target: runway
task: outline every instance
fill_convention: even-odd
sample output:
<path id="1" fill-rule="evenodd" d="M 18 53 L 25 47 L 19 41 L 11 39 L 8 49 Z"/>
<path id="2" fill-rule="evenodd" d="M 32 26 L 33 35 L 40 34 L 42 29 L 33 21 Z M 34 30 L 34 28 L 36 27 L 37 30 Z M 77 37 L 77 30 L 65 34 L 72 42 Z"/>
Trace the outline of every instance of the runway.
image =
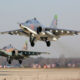
<path id="1" fill-rule="evenodd" d="M 78 68 L 70 68 L 66 69 L 68 68 L 54 69 L 32 69 L 18 68 L 13 68 L 15 69 L 11 68 L 13 69 L 0 69 L 0 80 L 80 80 L 80 69 Z"/>

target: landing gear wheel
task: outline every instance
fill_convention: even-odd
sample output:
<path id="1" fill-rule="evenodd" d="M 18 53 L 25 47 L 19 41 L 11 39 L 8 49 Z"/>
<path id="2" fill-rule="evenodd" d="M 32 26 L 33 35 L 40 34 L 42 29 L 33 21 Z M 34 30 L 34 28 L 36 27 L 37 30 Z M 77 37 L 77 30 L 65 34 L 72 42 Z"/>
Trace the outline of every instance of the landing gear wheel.
<path id="1" fill-rule="evenodd" d="M 51 44 L 50 41 L 46 41 L 46 44 L 49 48 Z"/>
<path id="2" fill-rule="evenodd" d="M 10 56 L 6 58 L 8 59 L 7 60 L 8 64 L 11 64 L 12 60 Z"/>
<path id="3" fill-rule="evenodd" d="M 31 45 L 33 48 L 35 44 L 32 40 Z"/>
<path id="4" fill-rule="evenodd" d="M 22 64 L 22 60 L 19 60 L 19 64 Z"/>
<path id="5" fill-rule="evenodd" d="M 8 63 L 11 64 L 11 60 L 9 60 Z"/>

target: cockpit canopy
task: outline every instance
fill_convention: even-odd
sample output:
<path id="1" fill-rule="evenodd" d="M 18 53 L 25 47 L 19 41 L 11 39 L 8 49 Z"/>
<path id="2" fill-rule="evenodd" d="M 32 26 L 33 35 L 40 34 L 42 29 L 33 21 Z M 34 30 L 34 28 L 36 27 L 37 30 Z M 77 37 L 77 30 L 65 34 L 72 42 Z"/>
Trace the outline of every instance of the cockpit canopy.
<path id="1" fill-rule="evenodd" d="M 2 48 L 4 49 L 4 50 L 12 48 L 14 48 L 11 44 Z"/>
<path id="2" fill-rule="evenodd" d="M 41 23 L 35 18 L 34 18 L 30 20 L 28 20 L 24 23 L 28 23 L 27 24 L 29 23 L 30 24 L 34 23 L 39 24 Z"/>

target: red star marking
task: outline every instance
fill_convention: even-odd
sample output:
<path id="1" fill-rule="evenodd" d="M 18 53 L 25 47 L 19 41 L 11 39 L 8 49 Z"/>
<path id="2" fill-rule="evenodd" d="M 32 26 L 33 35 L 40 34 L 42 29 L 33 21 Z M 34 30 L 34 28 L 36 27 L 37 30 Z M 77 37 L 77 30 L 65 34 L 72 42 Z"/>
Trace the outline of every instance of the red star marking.
<path id="1" fill-rule="evenodd" d="M 31 29 L 34 29 L 34 25 L 32 23 L 31 25 Z"/>

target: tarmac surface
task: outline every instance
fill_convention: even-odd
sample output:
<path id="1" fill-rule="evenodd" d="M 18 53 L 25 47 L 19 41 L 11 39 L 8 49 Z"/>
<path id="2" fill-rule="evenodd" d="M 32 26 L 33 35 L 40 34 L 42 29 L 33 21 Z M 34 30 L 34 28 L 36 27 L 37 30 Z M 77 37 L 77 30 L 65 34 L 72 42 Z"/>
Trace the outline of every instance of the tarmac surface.
<path id="1" fill-rule="evenodd" d="M 52 69 L 33 69 L 19 68 L 12 68 L 10 69 L 0 69 L 0 80 L 80 80 L 80 68 L 66 68 L 56 69 L 58 68 Z"/>

